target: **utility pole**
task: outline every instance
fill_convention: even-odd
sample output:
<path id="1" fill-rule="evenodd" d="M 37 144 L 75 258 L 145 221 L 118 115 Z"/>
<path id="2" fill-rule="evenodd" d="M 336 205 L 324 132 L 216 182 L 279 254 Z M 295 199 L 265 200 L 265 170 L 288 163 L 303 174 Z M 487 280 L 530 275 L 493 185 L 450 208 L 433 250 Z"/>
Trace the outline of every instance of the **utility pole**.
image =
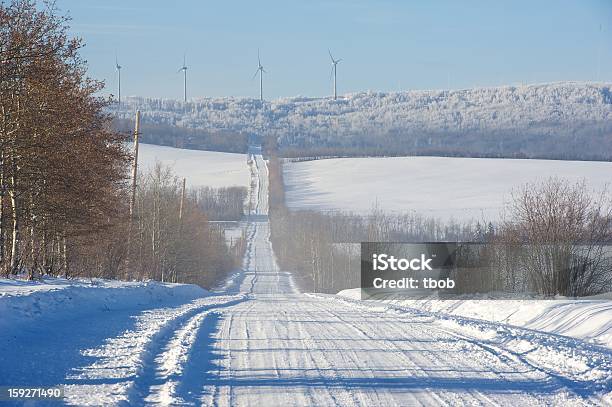
<path id="1" fill-rule="evenodd" d="M 131 188 L 130 207 L 129 211 L 130 217 L 130 225 L 132 221 L 135 203 L 137 178 L 138 162 L 139 137 L 140 119 L 140 110 L 138 110 L 136 114 L 135 126 L 134 135 L 134 144 L 133 151 L 134 159 L 132 167 L 132 183 Z"/>
<path id="2" fill-rule="evenodd" d="M 180 231 L 182 224 L 183 210 L 185 197 L 186 183 L 186 178 L 183 178 L 182 183 L 181 197 L 180 201 L 179 210 L 179 231 Z"/>
<path id="3" fill-rule="evenodd" d="M 128 234 L 126 266 L 126 276 L 129 280 L 130 275 L 131 251 L 134 216 L 134 212 L 136 193 L 137 179 L 138 159 L 140 116 L 140 110 L 137 110 L 136 116 L 134 134 L 133 160 L 132 169 L 132 179 L 131 192 L 129 206 L 129 223 Z"/>
<path id="4" fill-rule="evenodd" d="M 186 188 L 186 178 L 183 178 L 182 182 L 181 195 L 179 204 L 178 223 L 178 234 L 176 238 L 177 244 L 178 242 L 177 248 L 175 251 L 174 267 L 172 271 L 171 282 L 176 283 L 177 281 L 177 273 L 179 253 L 178 247 L 180 247 L 180 241 L 182 233 L 182 222 L 184 205 Z"/>

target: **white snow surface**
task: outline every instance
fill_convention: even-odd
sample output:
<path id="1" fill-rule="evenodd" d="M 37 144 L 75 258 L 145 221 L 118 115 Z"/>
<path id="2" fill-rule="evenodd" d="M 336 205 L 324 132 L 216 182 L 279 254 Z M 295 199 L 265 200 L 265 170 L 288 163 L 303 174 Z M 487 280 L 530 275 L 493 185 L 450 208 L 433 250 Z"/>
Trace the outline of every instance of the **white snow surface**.
<path id="1" fill-rule="evenodd" d="M 492 299 L 484 295 L 466 295 L 460 299 L 442 300 L 436 298 L 422 299 L 409 299 L 391 296 L 384 300 L 373 300 L 368 302 L 384 304 L 394 307 L 405 307 L 440 314 L 465 317 L 494 322 L 581 339 L 602 346 L 612 349 L 612 292 L 608 294 L 582 298 L 578 300 L 562 299 L 551 300 L 535 299 L 513 299 L 506 294 L 507 299 Z M 356 300 L 361 300 L 361 290 L 357 288 L 340 291 L 339 296 Z"/>
<path id="2" fill-rule="evenodd" d="M 366 158 L 343 158 L 284 163 L 283 170 L 287 204 L 290 209 L 337 210 L 368 215 L 375 206 L 385 212 L 405 213 L 414 211 L 423 215 L 445 219 L 466 220 L 499 220 L 506 203 L 512 199 L 512 190 L 518 190 L 524 183 L 541 181 L 551 177 L 559 177 L 578 182 L 584 180 L 594 193 L 600 192 L 611 182 L 612 162 L 472 158 L 425 157 L 370 157 Z"/>
<path id="3" fill-rule="evenodd" d="M 282 144 L 297 145 L 304 142 L 322 144 L 358 134 L 365 135 L 400 132 L 417 134 L 446 132 L 450 130 L 469 131 L 482 131 L 540 129 L 542 134 L 556 134 L 583 124 L 608 123 L 612 117 L 612 85 L 608 83 L 584 83 L 562 82 L 556 83 L 455 90 L 420 90 L 401 92 L 366 92 L 343 95 L 339 99 L 296 97 L 261 102 L 252 98 L 201 98 L 188 101 L 135 97 L 125 98 L 121 110 L 113 112 L 119 117 L 131 119 L 135 110 L 140 108 L 144 121 L 194 128 L 227 130 L 278 136 Z"/>
<path id="4" fill-rule="evenodd" d="M 246 154 L 229 153 L 184 149 L 147 144 L 139 144 L 139 164 L 143 173 L 150 169 L 158 162 L 172 167 L 174 174 L 180 178 L 186 177 L 188 187 L 206 186 L 215 188 L 235 186 L 248 187 L 250 178 Z"/>
<path id="5" fill-rule="evenodd" d="M 247 219 L 247 248 L 242 268 L 231 276 L 220 289 L 207 293 L 192 287 L 136 283 L 114 288 L 67 287 L 54 291 L 42 289 L 26 292 L 5 281 L 0 292 L 14 292 L 0 297 L 3 325 L 0 331 L 0 378 L 3 385 L 65 385 L 68 405 L 111 405 L 320 406 L 492 405 L 513 406 L 559 405 L 570 406 L 612 404 L 612 356 L 610 349 L 574 339 L 499 323 L 439 315 L 409 308 L 389 309 L 388 305 L 371 306 L 341 296 L 300 293 L 290 273 L 279 268 L 272 248 L 267 213 L 267 166 L 256 148 L 251 149 L 255 159 L 252 166 L 255 188 L 252 209 Z M 116 302 L 100 302 L 98 292 L 124 290 Z M 149 296 L 147 289 L 151 285 L 173 295 Z M 89 295 L 77 296 L 78 290 L 88 290 Z M 150 300 L 132 303 L 130 297 Z M 50 312 L 43 306 L 56 303 Z"/>
<path id="6" fill-rule="evenodd" d="M 207 295 L 207 291 L 199 287 L 191 285 L 162 283 L 154 281 L 140 282 L 129 282 L 99 279 L 76 279 L 46 278 L 41 281 L 34 281 L 7 279 L 0 279 L 0 331 L 12 324 L 17 324 L 31 320 L 44 320 L 50 318 L 55 318 L 58 314 L 85 315 L 91 312 L 101 312 L 147 306 L 153 304 L 171 303 L 175 301 L 184 301 Z"/>

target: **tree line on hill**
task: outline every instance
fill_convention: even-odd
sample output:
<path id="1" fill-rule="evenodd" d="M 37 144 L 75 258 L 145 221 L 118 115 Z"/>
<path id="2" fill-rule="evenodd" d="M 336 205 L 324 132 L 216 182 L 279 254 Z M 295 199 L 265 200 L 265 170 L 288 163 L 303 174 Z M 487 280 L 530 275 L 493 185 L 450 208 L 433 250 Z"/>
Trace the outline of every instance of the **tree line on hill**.
<path id="1" fill-rule="evenodd" d="M 293 139 L 287 135 L 280 144 L 279 153 L 282 157 L 298 159 L 315 159 L 333 157 L 402 156 L 429 156 L 493 158 L 540 159 L 598 161 L 612 161 L 612 123 L 573 123 L 574 129 L 533 127 L 504 130 L 448 129 L 444 131 L 394 131 L 364 134 L 360 133 L 345 137 L 324 137 L 312 136 Z"/>
<path id="2" fill-rule="evenodd" d="M 111 115 L 107 113 L 112 100 L 97 96 L 104 84 L 87 77 L 85 63 L 78 53 L 84 43 L 68 35 L 68 18 L 60 15 L 53 1 L 12 0 L 0 3 L 0 272 L 7 277 L 25 274 L 31 279 L 46 275 L 73 277 L 94 277 L 136 279 L 153 279 L 211 285 L 236 266 L 243 250 L 243 239 L 238 239 L 232 247 L 226 246 L 223 232 L 208 223 L 208 211 L 229 204 L 231 209 L 217 211 L 219 216 L 238 217 L 245 192 L 207 190 L 182 193 L 181 184 L 169 169 L 157 166 L 151 173 L 139 176 L 133 217 L 128 210 L 128 175 L 132 157 L 125 147 L 130 136 L 113 128 Z"/>
<path id="3" fill-rule="evenodd" d="M 303 134 L 287 134 L 277 137 L 279 147 L 278 153 L 281 157 L 295 159 L 317 159 L 335 157 L 400 156 L 435 156 L 458 157 L 607 161 L 612 160 L 612 122 L 575 122 L 568 126 L 550 124 L 546 126 L 518 127 L 514 129 L 470 129 L 451 128 L 435 130 L 382 129 L 343 135 L 321 133 Z M 144 143 L 183 148 L 239 153 L 246 152 L 248 145 L 248 131 L 217 130 L 181 127 L 163 123 L 147 122 L 145 114 L 145 120 L 142 124 Z M 114 118 L 114 128 L 123 132 L 133 128 L 133 120 Z"/>
<path id="4" fill-rule="evenodd" d="M 248 146 L 247 135 L 243 133 L 224 130 L 209 131 L 201 129 L 172 126 L 167 124 L 151 123 L 146 121 L 146 114 L 141 125 L 141 130 L 143 134 L 142 142 L 152 144 L 180 148 L 236 153 L 246 153 Z M 113 121 L 113 126 L 117 131 L 124 132 L 128 132 L 135 127 L 133 120 L 115 118 Z"/>

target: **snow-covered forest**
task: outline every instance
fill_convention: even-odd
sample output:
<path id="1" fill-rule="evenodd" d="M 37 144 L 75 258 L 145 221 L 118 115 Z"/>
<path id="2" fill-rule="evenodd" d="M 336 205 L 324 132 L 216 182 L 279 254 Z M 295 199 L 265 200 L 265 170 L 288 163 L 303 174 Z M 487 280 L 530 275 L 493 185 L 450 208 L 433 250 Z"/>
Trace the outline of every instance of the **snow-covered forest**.
<path id="1" fill-rule="evenodd" d="M 132 97 L 125 100 L 120 108 L 114 107 L 115 114 L 121 119 L 131 119 L 136 108 L 143 111 L 144 122 L 212 131 L 242 132 L 275 136 L 285 155 L 301 155 L 428 154 L 491 156 L 523 156 L 548 158 L 607 159 L 612 158 L 612 147 L 609 136 L 612 132 L 612 84 L 602 84 L 565 82 L 547 84 L 454 90 L 409 91 L 394 93 L 366 92 L 347 95 L 338 99 L 297 97 L 262 102 L 247 98 L 205 98 L 184 102 L 175 100 Z"/>

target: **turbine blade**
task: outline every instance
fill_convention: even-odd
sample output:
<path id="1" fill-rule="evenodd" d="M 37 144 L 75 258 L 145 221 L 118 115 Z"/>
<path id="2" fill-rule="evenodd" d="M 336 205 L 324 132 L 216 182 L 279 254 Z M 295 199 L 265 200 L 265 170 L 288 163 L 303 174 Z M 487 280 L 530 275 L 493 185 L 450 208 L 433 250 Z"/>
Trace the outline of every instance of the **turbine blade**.
<path id="1" fill-rule="evenodd" d="M 260 52 L 259 48 L 258 51 L 258 66 L 261 67 Z"/>
<path id="2" fill-rule="evenodd" d="M 252 78 L 252 80 L 254 80 L 258 74 L 260 70 L 259 68 L 258 68 Z"/>
<path id="3" fill-rule="evenodd" d="M 332 61 L 333 64 L 335 62 L 331 52 L 328 48 L 328 52 L 330 57 Z"/>

